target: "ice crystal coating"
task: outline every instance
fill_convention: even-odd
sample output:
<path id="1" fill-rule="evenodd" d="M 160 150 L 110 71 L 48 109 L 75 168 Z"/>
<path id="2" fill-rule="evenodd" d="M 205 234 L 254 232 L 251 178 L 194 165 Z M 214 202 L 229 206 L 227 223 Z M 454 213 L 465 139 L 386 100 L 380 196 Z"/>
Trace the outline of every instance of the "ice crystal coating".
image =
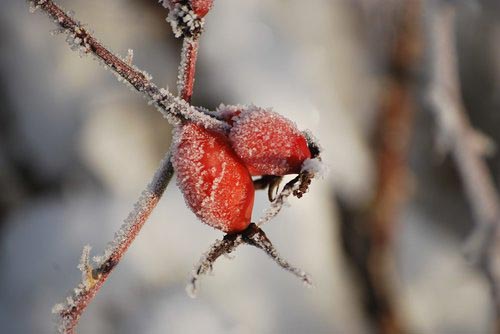
<path id="1" fill-rule="evenodd" d="M 302 167 L 301 172 L 308 172 L 312 174 L 317 178 L 322 179 L 326 177 L 329 171 L 327 166 L 319 159 L 306 159 L 303 164 Z"/>
<path id="2" fill-rule="evenodd" d="M 196 15 L 202 18 L 209 12 L 213 5 L 213 0 L 158 0 L 164 7 L 169 9 L 173 8 L 175 4 L 181 4 L 189 6 L 193 11 Z"/>
<path id="3" fill-rule="evenodd" d="M 205 223 L 224 232 L 229 233 L 242 231 L 249 225 L 253 206 L 254 194 L 253 182 L 245 166 L 233 151 L 227 139 L 222 133 L 211 131 L 193 123 L 188 123 L 175 128 L 173 155 L 173 166 L 177 173 L 177 183 L 183 194 L 187 204 L 196 215 Z"/>
<path id="4" fill-rule="evenodd" d="M 311 157 L 306 138 L 297 128 L 293 122 L 273 111 L 252 106 L 241 108 L 237 106 L 225 106 L 221 111 L 222 117 L 232 124 L 229 136 L 233 149 L 246 165 L 251 175 L 282 175 L 299 173 L 303 162 Z"/>
<path id="5" fill-rule="evenodd" d="M 191 1 L 181 0 L 183 1 L 173 1 L 169 6 L 169 13 L 166 19 L 170 24 L 174 33 L 175 37 L 180 37 L 182 36 L 186 38 L 195 39 L 203 32 L 204 20 L 191 5 Z M 207 11 L 208 13 L 209 7 Z"/>
<path id="6" fill-rule="evenodd" d="M 84 285 L 85 289 L 90 289 L 93 283 L 92 271 L 93 269 L 89 261 L 90 257 L 91 246 L 90 245 L 86 245 L 83 249 L 80 261 L 77 267 L 82 273 L 82 281 Z"/>

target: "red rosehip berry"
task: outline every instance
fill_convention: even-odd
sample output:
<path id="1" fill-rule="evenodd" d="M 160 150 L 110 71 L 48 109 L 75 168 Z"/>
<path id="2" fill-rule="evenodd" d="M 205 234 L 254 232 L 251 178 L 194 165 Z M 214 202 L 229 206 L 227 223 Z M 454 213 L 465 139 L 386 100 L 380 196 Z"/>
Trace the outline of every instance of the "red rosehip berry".
<path id="1" fill-rule="evenodd" d="M 205 223 L 226 233 L 233 233 L 242 231 L 250 224 L 255 192 L 250 174 L 241 160 L 237 157 L 228 140 L 223 134 L 208 130 L 198 125 L 191 123 L 187 123 L 175 129 L 175 141 L 172 161 L 177 174 L 177 183 L 183 194 L 187 204 L 196 215 Z"/>
<path id="2" fill-rule="evenodd" d="M 278 176 L 299 173 L 305 160 L 311 158 L 311 153 L 306 139 L 293 122 L 275 112 L 251 106 L 252 107 L 227 107 L 222 110 L 222 115 L 232 126 L 229 135 L 230 142 L 238 157 L 240 157 L 247 167 L 251 175 L 274 175 Z"/>

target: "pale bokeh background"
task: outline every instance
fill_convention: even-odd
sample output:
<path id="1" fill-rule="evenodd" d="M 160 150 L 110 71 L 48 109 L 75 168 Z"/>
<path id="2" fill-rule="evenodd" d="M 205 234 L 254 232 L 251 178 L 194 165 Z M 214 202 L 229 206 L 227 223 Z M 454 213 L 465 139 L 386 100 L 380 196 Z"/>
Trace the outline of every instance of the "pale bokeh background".
<path id="1" fill-rule="evenodd" d="M 214 109 L 219 103 L 269 106 L 315 134 L 324 148 L 323 158 L 331 171 L 326 179 L 315 182 L 303 200 L 291 199 L 291 206 L 264 228 L 283 256 L 312 274 L 316 286 L 308 290 L 255 249 L 239 248 L 233 259 L 223 259 L 215 266 L 214 275 L 203 280 L 198 298 L 191 300 L 184 291 L 189 272 L 207 247 L 222 234 L 200 223 L 186 207 L 176 186 L 172 182 L 149 222 L 81 320 L 80 333 L 372 333 L 360 309 L 357 289 L 340 249 L 337 206 L 333 194 L 354 202 L 363 202 L 373 192 L 373 162 L 368 140 L 378 101 L 383 40 L 384 10 L 366 1 L 330 0 L 298 1 L 270 0 L 218 0 L 208 18 L 202 42 L 193 103 Z M 0 19 L 0 266 L 0 327 L 4 333 L 53 333 L 51 310 L 81 278 L 76 267 L 83 245 L 92 244 L 94 253 L 100 253 L 124 219 L 170 145 L 171 128 L 158 112 L 88 57 L 82 59 L 65 44 L 63 36 L 52 37 L 48 32 L 56 28 L 44 14 L 29 14 L 25 1 L 2 0 Z M 486 282 L 463 258 L 462 243 L 471 227 L 470 216 L 451 162 L 437 158 L 433 151 L 433 118 L 425 108 L 418 114 L 410 161 L 414 172 L 413 197 L 401 215 L 396 253 L 400 306 L 412 331 L 420 333 L 484 333 L 491 329 L 492 312 Z M 124 55 L 129 47 L 135 51 L 134 64 L 151 73 L 158 85 L 174 88 L 180 48 L 164 19 L 168 13 L 153 0 L 60 0 L 95 31 L 96 36 L 114 51 Z M 464 96 L 474 123 L 497 141 L 500 131 L 500 13 L 494 0 L 459 6 L 459 43 Z M 263 192 L 255 202 L 255 218 L 268 206 Z M 499 179 L 500 159 L 490 159 L 494 177 Z"/>

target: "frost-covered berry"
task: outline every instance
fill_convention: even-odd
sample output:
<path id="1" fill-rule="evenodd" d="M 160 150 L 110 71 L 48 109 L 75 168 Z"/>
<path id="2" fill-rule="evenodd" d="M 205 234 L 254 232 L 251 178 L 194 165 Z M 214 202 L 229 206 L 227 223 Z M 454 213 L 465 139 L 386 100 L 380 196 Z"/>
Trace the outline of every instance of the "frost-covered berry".
<path id="1" fill-rule="evenodd" d="M 177 174 L 177 183 L 183 194 L 187 204 L 196 215 L 205 223 L 226 233 L 233 233 L 243 231 L 250 223 L 254 199 L 254 189 L 251 177 L 243 162 L 236 156 L 226 136 L 220 133 L 208 130 L 198 125 L 191 123 L 187 123 L 176 128 L 174 137 L 173 164 Z"/>
<path id="2" fill-rule="evenodd" d="M 299 131 L 294 123 L 277 113 L 272 111 L 256 107 L 229 106 L 221 108 L 222 115 L 232 126 L 229 136 L 233 149 L 246 165 L 251 175 L 282 175 L 300 173 L 304 160 L 312 158 L 305 135 Z"/>

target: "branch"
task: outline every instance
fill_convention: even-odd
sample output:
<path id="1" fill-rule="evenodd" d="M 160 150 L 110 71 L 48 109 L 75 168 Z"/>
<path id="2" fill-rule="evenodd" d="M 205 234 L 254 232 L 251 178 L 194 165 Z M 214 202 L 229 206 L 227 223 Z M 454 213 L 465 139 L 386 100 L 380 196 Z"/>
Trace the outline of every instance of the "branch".
<path id="1" fill-rule="evenodd" d="M 103 255 L 99 257 L 94 257 L 94 261 L 97 262 L 95 268 L 91 265 L 89 260 L 90 246 L 85 246 L 82 255 L 81 261 L 78 267 L 82 272 L 82 280 L 73 291 L 64 303 L 55 305 L 52 312 L 60 316 L 58 330 L 60 333 L 69 334 L 74 333 L 79 320 L 86 308 L 93 299 L 138 234 L 163 194 L 172 177 L 174 172 L 169 152 L 161 163 L 152 180 L 134 205 L 134 210 L 130 213 L 110 244 L 107 247 Z"/>
<path id="2" fill-rule="evenodd" d="M 429 95 L 441 134 L 444 139 L 456 163 L 474 218 L 476 226 L 466 245 L 466 250 L 470 258 L 478 265 L 488 281 L 495 307 L 497 331 L 500 331 L 500 284 L 498 276 L 500 264 L 496 262 L 499 245 L 498 227 L 500 223 L 500 198 L 489 170 L 483 158 L 485 152 L 484 147 L 477 146 L 477 133 L 470 124 L 460 93 L 460 86 L 455 46 L 456 42 L 454 33 L 455 19 L 455 10 L 452 4 L 442 4 L 438 12 L 433 19 L 433 30 L 434 42 L 433 69 L 434 77 L 429 89 Z"/>
<path id="3" fill-rule="evenodd" d="M 155 105 L 158 109 L 171 124 L 175 125 L 187 120 L 197 123 L 209 129 L 220 130 L 224 130 L 228 129 L 228 124 L 210 115 L 205 114 L 193 107 L 187 102 L 173 95 L 166 89 L 157 87 L 151 80 L 151 76 L 145 72 L 140 70 L 114 54 L 103 46 L 82 24 L 64 12 L 60 7 L 50 0 L 28 0 L 33 8 L 38 8 L 47 13 L 62 30 L 68 36 L 67 40 L 73 50 L 77 50 L 84 54 L 93 54 L 105 67 L 110 69 L 116 74 L 120 81 L 123 80 L 145 96 L 149 101 L 149 103 Z"/>
<path id="4" fill-rule="evenodd" d="M 408 0 L 391 4 L 386 10 L 394 14 L 394 36 L 390 39 L 388 56 L 386 85 L 382 91 L 379 104 L 374 136 L 376 167 L 376 182 L 374 195 L 367 207 L 357 208 L 344 207 L 341 231 L 345 256 L 351 264 L 359 285 L 365 313 L 369 318 L 376 333 L 399 333 L 407 331 L 407 327 L 399 307 L 393 262 L 395 233 L 400 211 L 408 196 L 408 153 L 415 110 L 415 70 L 420 60 L 420 53 L 422 8 L 423 4 L 421 0 Z"/>

